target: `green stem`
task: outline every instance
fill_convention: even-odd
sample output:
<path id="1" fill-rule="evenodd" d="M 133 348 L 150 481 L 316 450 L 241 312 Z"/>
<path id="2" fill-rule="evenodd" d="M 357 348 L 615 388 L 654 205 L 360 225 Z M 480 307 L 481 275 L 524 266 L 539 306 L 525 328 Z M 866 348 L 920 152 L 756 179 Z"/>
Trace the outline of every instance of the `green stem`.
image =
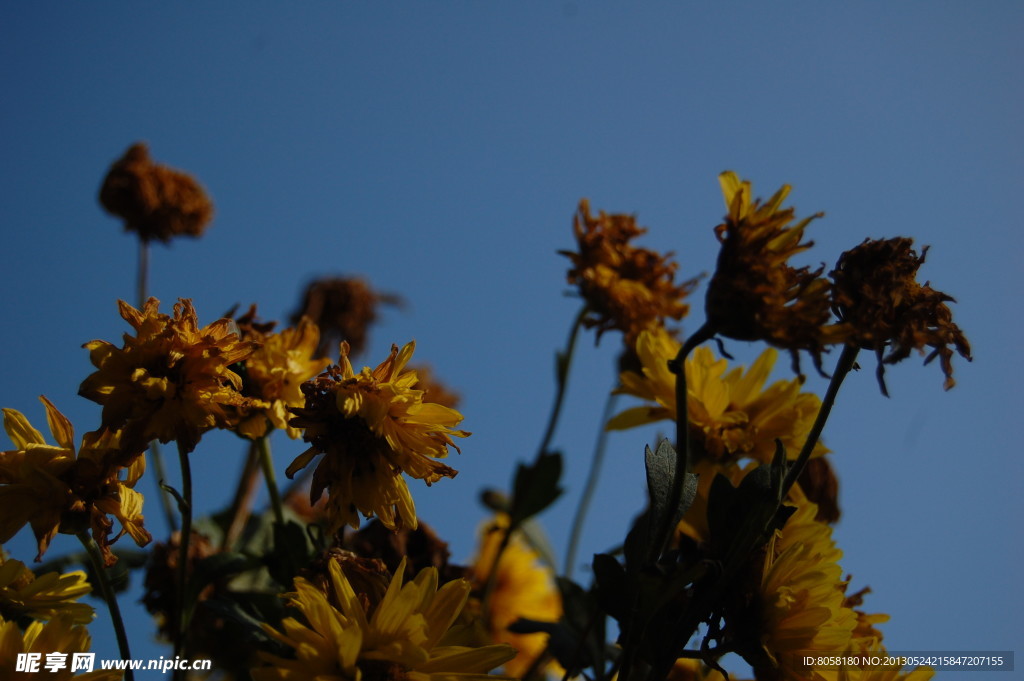
<path id="1" fill-rule="evenodd" d="M 712 582 L 699 584 L 691 601 L 673 628 L 676 632 L 673 643 L 651 670 L 649 681 L 665 678 L 677 656 L 673 651 L 682 650 L 696 632 L 699 625 L 712 613 L 740 573 L 747 557 L 761 547 L 751 542 L 736 553 L 736 559 L 725 564 L 720 575 Z M 798 478 L 817 443 L 834 403 L 842 382 L 855 364 L 858 348 L 850 346 L 844 346 L 815 421 L 795 462 L 788 470 L 784 480 L 778 504 L 784 503 L 789 491 Z"/>
<path id="2" fill-rule="evenodd" d="M 605 426 L 614 410 L 617 396 L 614 392 L 610 392 L 606 401 L 600 424 L 599 435 L 594 449 L 589 472 L 576 512 L 573 522 L 563 569 L 564 576 L 571 578 L 583 527 L 600 475 L 606 450 L 608 431 Z"/>
<path id="3" fill-rule="evenodd" d="M 569 372 L 574 354 L 579 331 L 582 327 L 584 318 L 590 309 L 584 305 L 574 320 L 569 336 L 565 352 L 560 354 L 558 358 L 556 396 L 542 442 L 538 450 L 538 458 L 542 454 L 547 452 L 555 431 L 560 415 L 568 382 Z"/>
<path id="4" fill-rule="evenodd" d="M 186 600 L 189 571 L 188 561 L 192 522 L 192 479 L 189 454 L 179 441 L 178 449 L 182 475 L 182 502 L 180 506 L 182 521 L 179 544 L 178 579 L 174 625 L 174 654 L 178 656 L 184 652 L 188 626 L 188 616 Z M 185 676 L 183 670 L 175 670 L 174 680 L 183 680 Z"/>
<path id="5" fill-rule="evenodd" d="M 100 591 L 107 604 L 115 633 L 120 655 L 122 660 L 131 660 L 131 655 L 127 635 L 117 599 L 109 580 L 101 551 L 96 543 L 86 530 L 76 535 L 85 548 L 94 572 L 99 582 Z M 135 681 L 132 669 L 126 669 L 125 681 Z"/>
<path id="6" fill-rule="evenodd" d="M 679 507 L 684 489 L 687 474 L 693 469 L 690 454 L 692 450 L 690 430 L 688 426 L 688 394 L 685 370 L 685 360 L 691 351 L 714 335 L 713 329 L 706 323 L 682 344 L 674 359 L 668 361 L 668 369 L 676 375 L 675 387 L 676 409 L 676 463 L 673 475 L 672 496 L 666 508 L 672 513 Z M 623 637 L 623 650 L 620 677 L 628 681 L 648 676 L 644 662 L 637 659 L 637 642 L 643 638 L 644 632 L 635 631 L 639 626 L 640 595 L 638 591 L 634 596 L 626 630 Z M 664 553 L 670 542 L 674 528 L 670 526 L 665 536 L 660 538 L 659 544 L 654 549 L 655 561 Z"/>
<path id="7" fill-rule="evenodd" d="M 259 453 L 260 462 L 267 486 L 276 522 L 282 525 L 284 524 L 284 517 L 282 500 L 278 489 L 271 455 L 269 447 L 268 437 L 266 435 L 257 439 L 256 442 Z"/>
<path id="8" fill-rule="evenodd" d="M 166 471 L 160 447 L 158 441 L 152 441 L 150 445 L 150 457 L 154 466 L 158 485 L 158 493 L 165 518 L 172 533 L 177 530 L 177 522 L 174 515 L 171 495 L 162 487 L 167 478 Z M 139 244 L 137 279 L 137 300 L 139 310 L 143 308 L 148 297 L 149 243 L 147 239 L 140 239 Z"/>
<path id="9" fill-rule="evenodd" d="M 164 515 L 171 533 L 175 532 L 178 528 L 177 521 L 173 509 L 171 496 L 163 487 L 167 479 L 166 470 L 159 443 L 155 440 L 150 443 L 150 457 L 154 465 L 157 481 L 158 489 L 158 493 Z"/>
<path id="10" fill-rule="evenodd" d="M 789 492 L 806 465 L 817 443 L 834 403 L 840 387 L 843 381 L 855 364 L 859 350 L 857 346 L 845 345 L 838 361 L 815 421 L 795 462 L 788 470 L 783 483 L 782 494 L 782 499 L 785 500 Z"/>
<path id="11" fill-rule="evenodd" d="M 568 338 L 565 351 L 557 356 L 556 377 L 556 394 L 545 432 L 535 458 L 539 461 L 547 452 L 556 428 L 564 401 L 570 368 L 575 351 L 579 331 L 589 310 L 588 306 L 584 304 L 574 319 Z M 504 534 L 495 555 L 481 598 L 485 621 L 490 621 L 489 601 L 497 580 L 497 573 L 500 560 L 509 543 L 512 534 L 517 528 L 511 525 Z"/>

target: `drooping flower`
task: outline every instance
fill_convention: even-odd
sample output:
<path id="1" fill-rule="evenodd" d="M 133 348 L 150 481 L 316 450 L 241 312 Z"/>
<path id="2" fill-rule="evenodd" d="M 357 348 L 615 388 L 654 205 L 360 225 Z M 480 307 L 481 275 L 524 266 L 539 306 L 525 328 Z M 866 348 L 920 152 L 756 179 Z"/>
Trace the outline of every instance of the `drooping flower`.
<path id="1" fill-rule="evenodd" d="M 153 162 L 144 143 L 136 143 L 129 148 L 122 157 L 112 165 L 102 185 L 99 196 L 100 202 L 108 212 L 123 219 L 126 231 L 135 231 L 144 242 L 156 239 L 167 242 L 173 237 L 181 235 L 195 237 L 201 236 L 213 216 L 213 206 L 207 194 L 194 178 L 187 174 Z"/>
<path id="2" fill-rule="evenodd" d="M 273 333 L 273 323 L 263 324 L 256 322 L 255 304 L 246 314 L 236 320 L 242 340 L 256 342 L 259 346 L 243 363 L 241 394 L 250 399 L 248 405 L 239 409 L 239 418 L 234 430 L 245 438 L 256 439 L 267 434 L 271 428 L 283 429 L 292 440 L 300 436 L 300 430 L 288 425 L 290 408 L 303 406 L 304 402 L 301 385 L 324 369 L 331 361 L 325 357 L 314 357 L 319 341 L 319 329 L 309 318 L 302 317 L 296 326 Z"/>
<path id="3" fill-rule="evenodd" d="M 321 336 L 316 355 L 332 355 L 342 341 L 348 341 L 352 355 L 360 355 L 365 347 L 369 328 L 377 318 L 378 307 L 382 304 L 401 305 L 403 299 L 393 294 L 375 291 L 365 280 L 357 277 L 330 277 L 314 280 L 307 285 L 299 307 L 291 318 L 291 323 L 297 324 L 302 317 L 308 317 L 319 327 Z"/>
<path id="4" fill-rule="evenodd" d="M 939 357 L 945 379 L 944 388 L 948 390 L 954 386 L 952 365 L 953 349 L 970 361 L 971 353 L 969 343 L 960 329 L 952 320 L 952 313 L 946 303 L 955 302 L 952 297 L 916 281 L 917 270 L 925 260 L 927 247 L 918 255 L 912 248 L 913 241 L 907 237 L 879 240 L 866 239 L 862 244 L 842 254 L 830 275 L 835 283 L 835 312 L 850 329 L 849 343 L 875 352 L 878 358 L 878 379 L 883 394 L 888 394 L 883 375 L 885 364 L 894 364 L 908 357 L 913 349 L 925 355 L 925 347 L 933 348 L 924 360 L 926 364 Z"/>
<path id="5" fill-rule="evenodd" d="M 451 437 L 466 437 L 470 433 L 454 428 L 462 419 L 461 413 L 442 405 L 423 401 L 423 392 L 412 387 L 419 381 L 416 372 L 405 368 L 415 349 L 415 342 L 410 342 L 401 349 L 393 345 L 389 357 L 374 369 L 366 367 L 356 374 L 350 361 L 348 343 L 342 343 L 340 363 L 302 386 L 306 401 L 305 407 L 293 409 L 292 426 L 305 429 L 304 438 L 311 446 L 288 466 L 286 473 L 290 478 L 319 455 L 324 454 L 314 473 L 310 493 L 310 503 L 316 503 L 326 488 L 330 495 L 326 509 L 331 533 L 346 524 L 358 529 L 360 512 L 367 517 L 375 515 L 389 528 L 416 527 L 417 523 L 413 501 L 402 474 L 425 481 L 429 485 L 445 477 L 454 477 L 458 472 L 434 459 L 447 457 L 449 446 L 458 450 Z"/>
<path id="6" fill-rule="evenodd" d="M 798 350 L 808 350 L 820 372 L 822 353 L 827 345 L 842 341 L 842 327 L 829 324 L 831 300 L 829 281 L 821 276 L 823 268 L 812 271 L 807 267 L 795 268 L 787 263 L 791 257 L 810 248 L 814 242 L 802 242 L 806 226 L 822 212 L 791 225 L 796 218 L 794 209 L 781 207 L 791 188 L 785 184 L 766 202 L 753 200 L 750 182 L 740 180 L 734 172 L 726 171 L 719 176 L 728 212 L 723 223 L 714 228 L 721 245 L 716 270 L 709 285 L 706 301 L 707 324 L 711 332 L 740 340 L 761 340 L 790 351 L 795 369 L 799 370 Z"/>
<path id="7" fill-rule="evenodd" d="M 25 617 L 41 620 L 47 620 L 63 615 L 75 624 L 87 624 L 93 620 L 96 611 L 87 603 L 81 603 L 77 600 L 91 591 L 85 572 L 81 570 L 66 573 L 50 572 L 37 576 L 19 560 L 10 559 L 0 547 L 0 617 L 10 621 Z"/>
<path id="8" fill-rule="evenodd" d="M 671 253 L 662 255 L 658 252 L 634 246 L 629 242 L 648 231 L 637 225 L 633 215 L 599 213 L 596 217 L 591 215 L 588 200 L 582 199 L 573 222 L 579 252 L 559 251 L 573 262 L 567 276 L 568 282 L 578 288 L 591 313 L 585 321 L 586 326 L 596 328 L 598 336 L 611 329 L 618 329 L 625 334 L 628 347 L 642 330 L 665 323 L 668 319 L 679 320 L 688 313 L 689 305 L 683 301 L 696 285 L 696 278 L 677 285 L 674 280 L 679 264 L 671 261 Z"/>
<path id="9" fill-rule="evenodd" d="M 73 534 L 90 529 L 108 564 L 117 562 L 108 546 L 126 533 L 140 546 L 147 544 L 152 536 L 144 529 L 142 510 L 143 496 L 132 489 L 145 470 L 144 445 L 124 446 L 119 433 L 103 429 L 85 434 L 77 454 L 74 445 L 74 431 L 71 422 L 45 398 L 41 397 L 47 413 L 50 430 L 57 444 L 51 446 L 19 411 L 4 408 L 4 428 L 17 449 L 0 453 L 0 543 L 6 542 L 26 524 L 31 525 L 38 544 L 38 562 L 58 532 Z M 122 530 L 110 539 L 113 523 L 108 516 L 114 516 L 121 524 Z"/>
<path id="10" fill-rule="evenodd" d="M 543 633 L 522 634 L 509 631 L 510 626 L 521 618 L 539 622 L 557 622 L 562 614 L 561 598 L 555 584 L 553 570 L 539 562 L 539 555 L 518 534 L 514 533 L 497 564 L 494 586 L 489 596 L 487 611 L 488 621 L 482 623 L 486 629 L 489 640 L 509 644 L 518 650 L 517 656 L 505 665 L 504 672 L 520 679 L 531 667 L 547 647 L 548 635 Z M 483 528 L 477 553 L 471 568 L 473 582 L 478 592 L 483 592 L 494 568 L 495 558 L 508 524 L 508 517 L 501 514 Z"/>
<path id="11" fill-rule="evenodd" d="M 775 451 L 775 439 L 781 440 L 790 459 L 797 457 L 820 407 L 820 399 L 812 393 L 801 391 L 803 380 L 781 380 L 764 387 L 778 353 L 769 347 L 746 372 L 740 367 L 729 370 L 726 359 L 716 359 L 710 349 L 699 346 L 685 362 L 690 430 L 697 444 L 696 457 L 706 456 L 718 463 L 733 462 L 746 457 L 770 464 Z M 636 345 L 636 353 L 642 366 L 642 373 L 627 371 L 620 376 L 621 386 L 615 392 L 640 398 L 654 404 L 627 409 L 609 421 L 608 429 L 623 429 L 659 421 L 676 419 L 675 374 L 669 370 L 668 363 L 679 352 L 680 344 L 662 328 L 641 333 Z M 819 441 L 812 454 L 818 456 L 829 451 Z"/>
<path id="12" fill-rule="evenodd" d="M 289 604 L 300 612 L 305 621 L 290 617 L 284 620 L 281 632 L 266 624 L 263 629 L 276 640 L 294 650 L 295 658 L 289 659 L 266 653 L 259 653 L 266 666 L 251 670 L 255 681 L 284 681 L 314 679 L 323 681 L 475 681 L 514 656 L 516 650 L 506 645 L 475 647 L 463 646 L 456 636 L 446 635 L 468 599 L 470 584 L 465 580 L 455 580 L 438 589 L 437 571 L 432 568 L 422 570 L 411 582 L 404 583 L 405 562 L 401 564 L 391 580 L 384 596 L 371 610 L 356 594 L 337 561 L 332 561 L 330 565 L 331 597 L 301 577 L 295 579 L 295 593 L 289 595 Z"/>
<path id="13" fill-rule="evenodd" d="M 81 383 L 79 394 L 103 405 L 102 424 L 111 430 L 122 430 L 122 440 L 132 444 L 145 444 L 156 438 L 164 443 L 174 440 L 187 451 L 192 451 L 205 431 L 215 427 L 230 427 L 234 415 L 227 407 L 247 406 L 247 401 L 240 393 L 241 379 L 229 366 L 251 355 L 258 343 L 241 341 L 231 327 L 231 320 L 221 319 L 200 329 L 192 301 L 183 298 L 175 305 L 173 317 L 158 312 L 159 300 L 150 297 L 141 311 L 119 300 L 120 315 L 135 329 L 136 336 L 125 334 L 123 348 L 118 348 L 106 341 L 96 340 L 85 344 L 96 371 Z"/>
<path id="14" fill-rule="evenodd" d="M 20 680 L 43 679 L 50 681 L 116 681 L 122 679 L 123 672 L 114 670 L 97 670 L 78 673 L 79 669 L 92 668 L 77 666 L 89 663 L 84 653 L 90 655 L 91 638 L 85 626 L 76 624 L 68 617 L 58 616 L 45 623 L 34 621 L 22 632 L 17 623 L 0 616 L 0 668 Z M 32 654 L 39 667 L 34 671 L 16 672 L 21 654 Z M 27 663 L 27 658 L 21 658 L 22 665 Z"/>

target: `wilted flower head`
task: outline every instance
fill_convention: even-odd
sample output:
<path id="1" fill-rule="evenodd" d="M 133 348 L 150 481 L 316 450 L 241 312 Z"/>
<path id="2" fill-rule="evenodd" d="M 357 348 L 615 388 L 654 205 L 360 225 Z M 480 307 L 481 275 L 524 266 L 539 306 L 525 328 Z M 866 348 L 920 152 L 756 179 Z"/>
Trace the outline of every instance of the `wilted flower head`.
<path id="1" fill-rule="evenodd" d="M 156 239 L 167 242 L 174 236 L 183 235 L 198 237 L 203 233 L 213 214 L 213 205 L 202 187 L 189 175 L 153 162 L 144 143 L 136 143 L 127 150 L 123 157 L 112 165 L 101 187 L 99 200 L 107 211 L 123 219 L 126 231 L 135 231 L 144 242 Z"/>
<path id="2" fill-rule="evenodd" d="M 946 302 L 955 302 L 952 297 L 916 281 L 917 270 L 925 260 L 927 246 L 919 255 L 912 249 L 913 239 L 900 237 L 880 240 L 866 239 L 862 244 L 842 254 L 830 275 L 834 281 L 835 314 L 850 328 L 849 343 L 865 349 L 874 350 L 879 360 L 877 376 L 883 393 L 888 395 L 883 376 L 885 364 L 893 364 L 907 358 L 913 349 L 925 354 L 925 346 L 932 348 L 925 360 L 925 364 L 939 356 L 945 378 L 944 388 L 953 388 L 952 367 L 953 348 L 965 359 L 971 360 L 970 346 L 962 331 L 952 320 L 952 314 Z"/>
<path id="3" fill-rule="evenodd" d="M 811 247 L 814 242 L 802 242 L 805 228 L 814 219 L 823 215 L 819 213 L 790 225 L 795 219 L 795 209 L 781 207 L 791 188 L 785 184 L 766 202 L 753 200 L 750 182 L 740 180 L 734 172 L 721 173 L 719 178 L 728 211 L 724 222 L 714 229 L 721 246 L 716 269 L 707 293 L 707 324 L 712 332 L 740 340 L 762 340 L 791 352 L 795 370 L 799 369 L 798 350 L 808 350 L 820 372 L 822 353 L 826 345 L 841 341 L 840 328 L 830 325 L 830 283 L 820 276 L 823 268 L 812 271 L 807 267 L 795 268 L 787 264 L 790 257 Z"/>
<path id="4" fill-rule="evenodd" d="M 291 317 L 291 322 L 296 325 L 303 316 L 310 318 L 319 327 L 321 336 L 316 355 L 333 354 L 342 340 L 348 342 L 353 355 L 359 355 L 365 347 L 369 327 L 377 319 L 377 309 L 380 304 L 400 305 L 402 301 L 398 296 L 374 291 L 364 279 L 335 277 L 314 280 L 305 289 L 300 307 Z"/>
<path id="5" fill-rule="evenodd" d="M 305 429 L 304 440 L 312 445 L 291 463 L 286 472 L 290 478 L 319 455 L 325 454 L 314 473 L 310 493 L 310 502 L 315 504 L 326 488 L 331 493 L 326 511 L 332 533 L 345 524 L 358 528 L 360 511 L 367 517 L 377 515 L 390 530 L 405 526 L 415 528 L 417 523 L 413 501 L 402 474 L 423 480 L 429 485 L 445 477 L 454 477 L 458 472 L 434 459 L 447 456 L 449 446 L 457 448 L 451 437 L 466 437 L 470 433 L 453 428 L 462 420 L 462 415 L 453 409 L 423 400 L 423 392 L 412 387 L 419 381 L 416 372 L 404 369 L 416 348 L 411 341 L 401 349 L 394 345 L 388 358 L 374 369 L 366 366 L 357 374 L 350 363 L 348 343 L 342 343 L 340 363 L 301 386 L 306 399 L 305 407 L 293 409 L 292 426 Z"/>
<path id="6" fill-rule="evenodd" d="M 300 436 L 300 430 L 288 425 L 289 408 L 303 406 L 304 400 L 300 385 L 324 369 L 331 361 L 325 357 L 315 358 L 314 354 L 319 343 L 319 330 L 309 318 L 302 317 L 296 326 L 273 334 L 274 323 L 260 323 L 256 321 L 256 307 L 254 304 L 246 314 L 236 319 L 242 340 L 256 342 L 260 346 L 243 362 L 241 394 L 250 400 L 247 406 L 238 408 L 239 420 L 234 429 L 238 434 L 251 439 L 262 437 L 272 428 L 284 430 L 292 440 Z"/>
<path id="7" fill-rule="evenodd" d="M 152 539 L 143 526 L 143 496 L 132 489 L 145 470 L 143 447 L 124 446 L 119 433 L 103 429 L 85 434 L 77 454 L 74 445 L 74 430 L 70 421 L 42 396 L 51 433 L 58 444 L 50 445 L 19 411 L 4 408 L 4 428 L 17 449 L 0 452 L 0 543 L 5 542 L 27 524 L 31 525 L 38 544 L 38 562 L 58 532 L 74 534 L 90 529 L 109 566 L 117 561 L 108 546 L 127 532 L 141 547 Z M 111 539 L 112 522 L 107 515 L 115 517 L 122 525 L 121 531 Z M 126 473 L 125 479 L 119 478 L 122 471 Z"/>
<path id="8" fill-rule="evenodd" d="M 229 367 L 250 355 L 259 345 L 253 341 L 240 341 L 229 319 L 221 319 L 200 329 L 192 301 L 182 298 L 174 307 L 174 317 L 158 313 L 159 301 L 150 297 L 141 311 L 119 300 L 120 314 L 135 330 L 136 336 L 124 335 L 124 347 L 118 348 L 106 341 L 96 340 L 85 344 L 96 371 L 81 383 L 79 394 L 103 405 L 102 424 L 112 430 L 123 430 L 122 441 L 141 446 L 156 438 L 165 443 L 174 440 L 187 451 L 193 451 L 203 432 L 212 428 L 230 426 L 233 415 L 225 407 L 247 405 L 247 400 L 240 394 L 241 378 Z"/>
<path id="9" fill-rule="evenodd" d="M 0 617 L 10 621 L 24 617 L 45 620 L 64 615 L 76 624 L 86 624 L 93 620 L 95 613 L 93 607 L 87 603 L 77 602 L 79 598 L 89 593 L 92 588 L 87 580 L 85 572 L 81 570 L 66 573 L 50 572 L 37 576 L 20 561 L 8 557 L 0 547 Z"/>
<path id="10" fill-rule="evenodd" d="M 507 645 L 469 646 L 450 630 L 466 602 L 471 587 L 466 580 L 454 580 L 439 588 L 437 571 L 432 568 L 424 569 L 409 583 L 404 582 L 405 561 L 401 564 L 391 580 L 383 597 L 370 613 L 367 602 L 359 598 L 339 563 L 332 560 L 329 565 L 330 595 L 301 577 L 295 579 L 295 593 L 289 595 L 289 604 L 302 614 L 304 621 L 289 617 L 282 624 L 282 632 L 263 624 L 265 631 L 276 640 L 294 650 L 294 660 L 260 652 L 266 666 L 252 669 L 255 681 L 284 681 L 292 679 L 317 679 L 321 681 L 442 681 L 477 680 L 515 655 L 515 650 Z"/>
<path id="11" fill-rule="evenodd" d="M 587 326 L 597 328 L 598 338 L 606 330 L 617 329 L 625 333 L 627 346 L 643 330 L 663 323 L 668 319 L 679 320 L 688 312 L 689 306 L 683 301 L 696 285 L 695 279 L 676 285 L 674 279 L 678 264 L 670 260 L 671 255 L 633 246 L 630 241 L 648 231 L 637 225 L 633 215 L 599 213 L 596 217 L 591 215 L 588 200 L 582 199 L 573 226 L 579 252 L 559 251 L 573 262 L 567 276 L 569 284 L 577 286 L 592 313 L 585 321 Z"/>

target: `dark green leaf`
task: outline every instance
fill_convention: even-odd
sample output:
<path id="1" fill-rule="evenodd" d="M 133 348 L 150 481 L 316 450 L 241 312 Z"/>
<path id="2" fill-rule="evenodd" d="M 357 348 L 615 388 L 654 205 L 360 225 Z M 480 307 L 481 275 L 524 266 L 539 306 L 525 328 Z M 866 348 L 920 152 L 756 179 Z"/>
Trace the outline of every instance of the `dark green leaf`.
<path id="1" fill-rule="evenodd" d="M 512 529 L 516 529 L 524 520 L 535 515 L 549 506 L 560 496 L 562 490 L 558 485 L 562 470 L 562 457 L 558 452 L 549 453 L 543 451 L 532 465 L 519 464 L 514 483 L 514 494 L 509 515 Z"/>

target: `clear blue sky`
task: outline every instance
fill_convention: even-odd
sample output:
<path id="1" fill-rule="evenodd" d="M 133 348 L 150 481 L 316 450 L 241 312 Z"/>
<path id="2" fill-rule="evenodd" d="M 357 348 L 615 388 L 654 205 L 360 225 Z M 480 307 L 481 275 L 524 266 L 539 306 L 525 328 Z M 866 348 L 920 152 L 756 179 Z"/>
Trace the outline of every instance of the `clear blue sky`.
<path id="1" fill-rule="evenodd" d="M 578 303 L 565 295 L 565 261 L 555 250 L 573 247 L 570 218 L 581 196 L 596 209 L 638 213 L 650 247 L 676 251 L 685 277 L 713 269 L 717 245 L 711 230 L 725 212 L 715 175 L 733 168 L 765 197 L 786 181 L 799 214 L 828 213 L 810 229 L 817 245 L 804 262 L 828 264 L 865 237 L 908 235 L 932 247 L 920 276 L 958 299 L 953 313 L 975 348 L 974 364 L 956 360 L 957 388 L 943 394 L 940 370 L 912 359 L 888 373 L 892 399 L 880 397 L 871 370 L 856 375 L 845 385 L 825 436 L 840 475 L 845 516 L 835 532 L 856 587 L 871 585 L 867 609 L 892 614 L 884 629 L 890 650 L 1014 649 L 1023 639 L 1021 565 L 1021 278 L 1022 95 L 1024 4 L 999 2 L 740 3 L 473 2 L 168 5 L 115 3 L 7 4 L 0 11 L 0 224 L 3 228 L 0 405 L 22 410 L 41 428 L 46 423 L 36 395 L 47 394 L 84 433 L 98 423 L 99 407 L 75 395 L 90 366 L 81 344 L 96 337 L 116 342 L 128 326 L 117 316 L 116 299 L 133 300 L 136 242 L 96 204 L 97 189 L 108 165 L 134 141 L 147 140 L 156 159 L 200 177 L 217 204 L 216 222 L 204 238 L 153 248 L 151 289 L 167 310 L 177 297 L 192 297 L 207 322 L 236 303 L 258 302 L 265 317 L 280 318 L 292 310 L 302 285 L 315 274 L 359 274 L 407 299 L 407 309 L 386 311 L 365 361 L 377 363 L 393 342 L 418 341 L 417 355 L 464 395 L 465 428 L 474 431 L 455 464 L 459 478 L 412 490 L 421 516 L 451 542 L 455 559 L 468 559 L 483 512 L 475 501 L 481 485 L 506 486 L 516 461 L 533 456 L 553 394 L 553 350 L 563 342 Z M 556 444 L 567 452 L 567 496 L 543 517 L 554 542 L 562 547 L 586 467 L 618 340 L 611 336 L 596 349 L 589 335 L 580 352 Z M 605 549 L 619 540 L 643 499 L 641 453 L 655 430 L 616 434 L 582 555 Z M 234 439 L 209 437 L 195 453 L 200 509 L 220 504 L 243 453 Z M 92 628 L 100 655 L 117 656 L 103 617 Z M 274 440 L 279 469 L 303 449 L 301 443 Z M 158 539 L 163 533 L 155 503 L 147 505 L 147 519 Z M 157 654 L 144 633 L 136 638 L 136 655 Z M 27 530 L 9 548 L 29 558 Z M 73 550 L 71 538 L 60 537 L 52 551 Z M 737 357 L 750 358 L 753 349 L 729 343 Z"/>

